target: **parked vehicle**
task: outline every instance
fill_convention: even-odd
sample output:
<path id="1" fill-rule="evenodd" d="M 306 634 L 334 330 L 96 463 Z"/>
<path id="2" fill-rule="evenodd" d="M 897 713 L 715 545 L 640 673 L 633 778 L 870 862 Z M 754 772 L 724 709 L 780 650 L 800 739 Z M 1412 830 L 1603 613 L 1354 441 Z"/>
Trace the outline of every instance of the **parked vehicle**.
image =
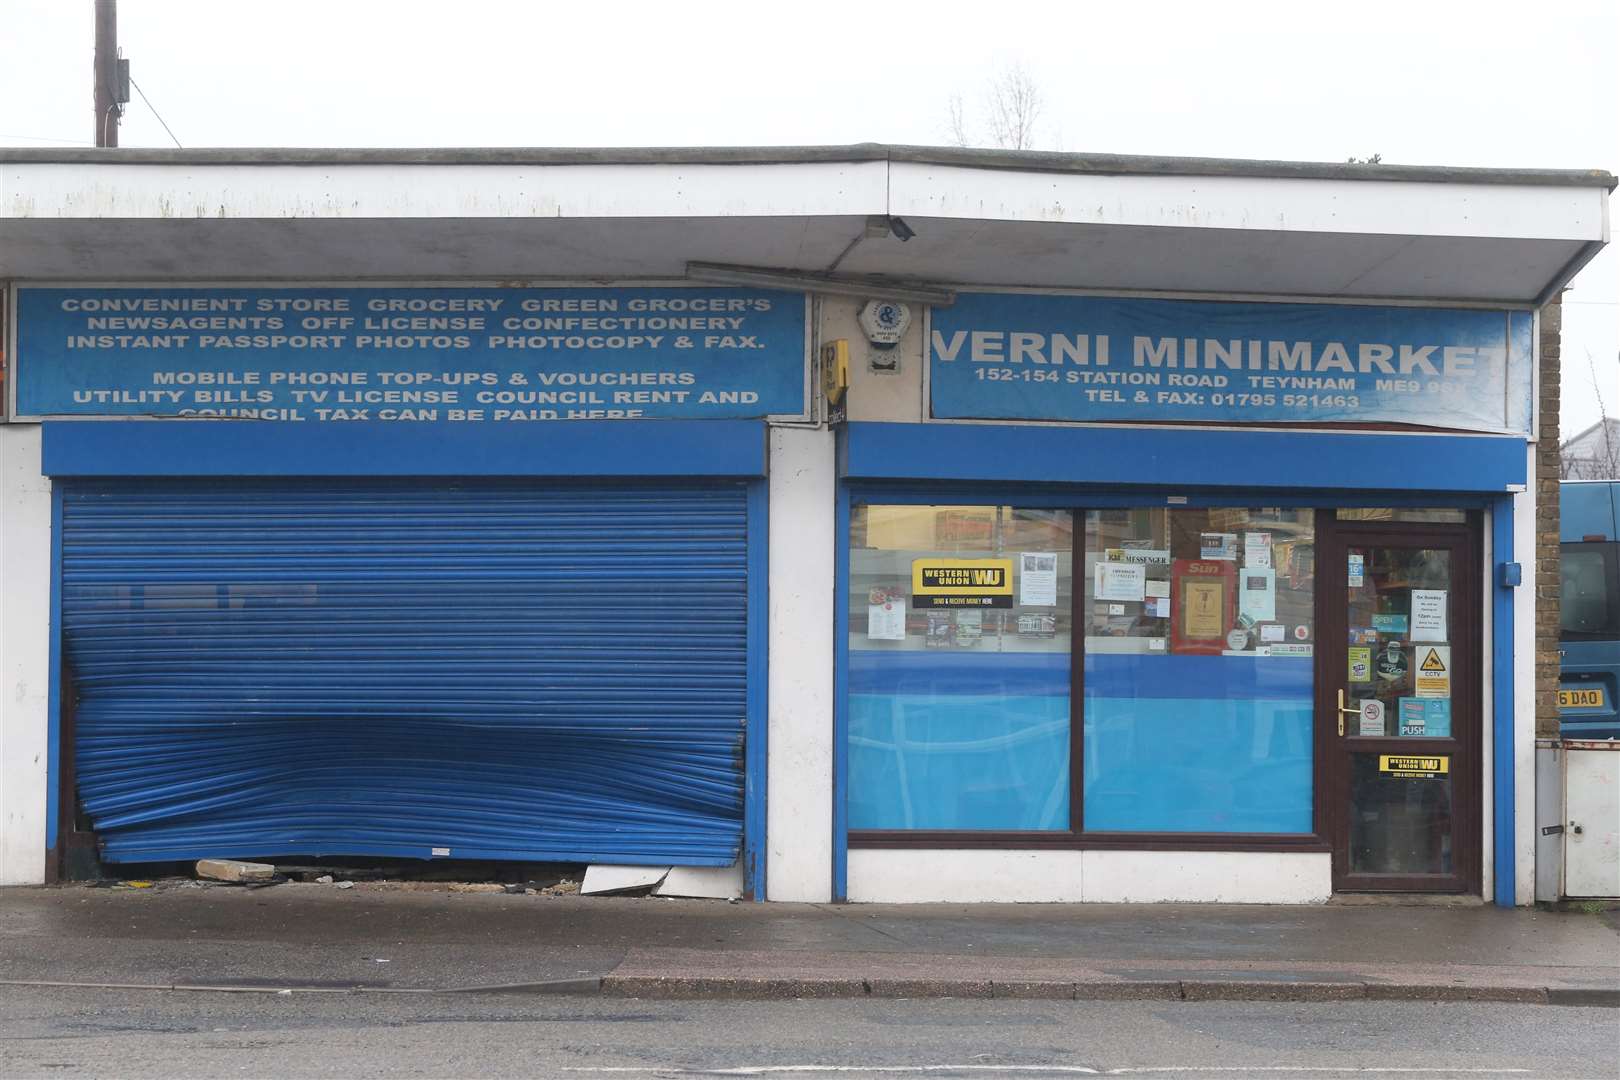
<path id="1" fill-rule="evenodd" d="M 1620 739 L 1620 596 L 1620 481 L 1567 481 L 1561 484 L 1561 674 L 1558 698 L 1564 739 Z"/>

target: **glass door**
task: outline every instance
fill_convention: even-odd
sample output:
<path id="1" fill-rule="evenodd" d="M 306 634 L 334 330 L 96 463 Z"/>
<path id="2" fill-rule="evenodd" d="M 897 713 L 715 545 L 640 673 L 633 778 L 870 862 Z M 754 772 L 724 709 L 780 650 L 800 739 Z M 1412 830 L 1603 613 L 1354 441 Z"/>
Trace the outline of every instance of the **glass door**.
<path id="1" fill-rule="evenodd" d="M 1481 575 L 1472 527 L 1339 522 L 1324 530 L 1319 594 L 1318 728 L 1326 754 L 1323 810 L 1333 845 L 1334 891 L 1475 893 L 1480 889 L 1480 742 L 1482 722 L 1479 656 Z"/>

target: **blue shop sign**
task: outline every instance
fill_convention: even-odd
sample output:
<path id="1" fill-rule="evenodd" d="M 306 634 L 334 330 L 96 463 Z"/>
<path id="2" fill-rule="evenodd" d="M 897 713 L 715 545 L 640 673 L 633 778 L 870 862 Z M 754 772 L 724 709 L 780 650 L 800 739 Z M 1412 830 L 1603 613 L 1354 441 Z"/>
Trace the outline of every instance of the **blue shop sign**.
<path id="1" fill-rule="evenodd" d="M 1076 421 L 1177 421 L 1243 423 L 1406 424 L 1477 431 L 1529 433 L 1532 388 L 1531 314 L 1523 311 L 1314 304 L 1196 301 L 1041 294 L 965 293 L 951 307 L 932 310 L 929 352 L 932 415 L 938 418 Z"/>
<path id="2" fill-rule="evenodd" d="M 18 288 L 15 415 L 187 417 L 313 421 L 363 420 L 492 423 L 655 418 L 748 418 L 807 414 L 806 300 L 801 294 L 724 288 L 435 288 L 398 286 L 341 288 Z"/>

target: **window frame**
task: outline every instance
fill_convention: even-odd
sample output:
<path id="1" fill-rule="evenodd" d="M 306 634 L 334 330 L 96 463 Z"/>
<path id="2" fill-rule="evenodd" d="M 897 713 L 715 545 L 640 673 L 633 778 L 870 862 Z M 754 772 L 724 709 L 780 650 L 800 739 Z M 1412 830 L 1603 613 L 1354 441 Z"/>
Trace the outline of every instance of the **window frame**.
<path id="1" fill-rule="evenodd" d="M 1070 655 L 1070 828 L 1066 830 L 955 830 L 853 829 L 848 827 L 848 686 L 850 622 L 850 525 L 856 505 L 976 505 L 1072 511 L 1075 515 L 1073 566 L 1084 566 L 1085 511 L 1160 506 L 1175 509 L 1278 507 L 1332 511 L 1341 507 L 1450 507 L 1467 511 L 1468 529 L 1479 530 L 1485 502 L 1477 498 L 1367 493 L 1359 496 L 1287 491 L 1249 491 L 1238 493 L 1171 494 L 1160 489 L 1079 491 L 1057 486 L 1009 485 L 1001 489 L 950 484 L 923 485 L 841 482 L 837 523 L 835 619 L 835 827 L 854 849 L 1135 850 L 1332 853 L 1322 795 L 1328 758 L 1319 738 L 1312 745 L 1312 827 L 1309 833 L 1086 831 L 1084 825 L 1084 754 L 1083 717 L 1076 711 L 1084 691 L 1083 611 L 1086 592 L 1078 580 L 1071 592 L 1071 618 L 1078 646 Z M 1318 531 L 1330 522 L 1318 519 Z M 1423 529 L 1415 522 L 1401 527 Z"/>

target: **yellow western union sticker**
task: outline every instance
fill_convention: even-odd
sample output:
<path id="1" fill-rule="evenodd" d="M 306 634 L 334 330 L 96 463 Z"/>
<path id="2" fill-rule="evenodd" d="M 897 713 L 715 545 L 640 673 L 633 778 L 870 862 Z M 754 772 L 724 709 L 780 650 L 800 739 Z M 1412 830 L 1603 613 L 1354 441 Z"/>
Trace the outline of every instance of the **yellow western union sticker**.
<path id="1" fill-rule="evenodd" d="M 1011 607 L 1013 594 L 1013 561 L 1009 559 L 916 559 L 912 565 L 912 583 L 913 607 Z"/>
<path id="2" fill-rule="evenodd" d="M 1449 774 L 1449 756 L 1443 755 L 1431 756 L 1379 755 L 1379 769 L 1382 774 L 1396 778 L 1436 778 Z"/>

